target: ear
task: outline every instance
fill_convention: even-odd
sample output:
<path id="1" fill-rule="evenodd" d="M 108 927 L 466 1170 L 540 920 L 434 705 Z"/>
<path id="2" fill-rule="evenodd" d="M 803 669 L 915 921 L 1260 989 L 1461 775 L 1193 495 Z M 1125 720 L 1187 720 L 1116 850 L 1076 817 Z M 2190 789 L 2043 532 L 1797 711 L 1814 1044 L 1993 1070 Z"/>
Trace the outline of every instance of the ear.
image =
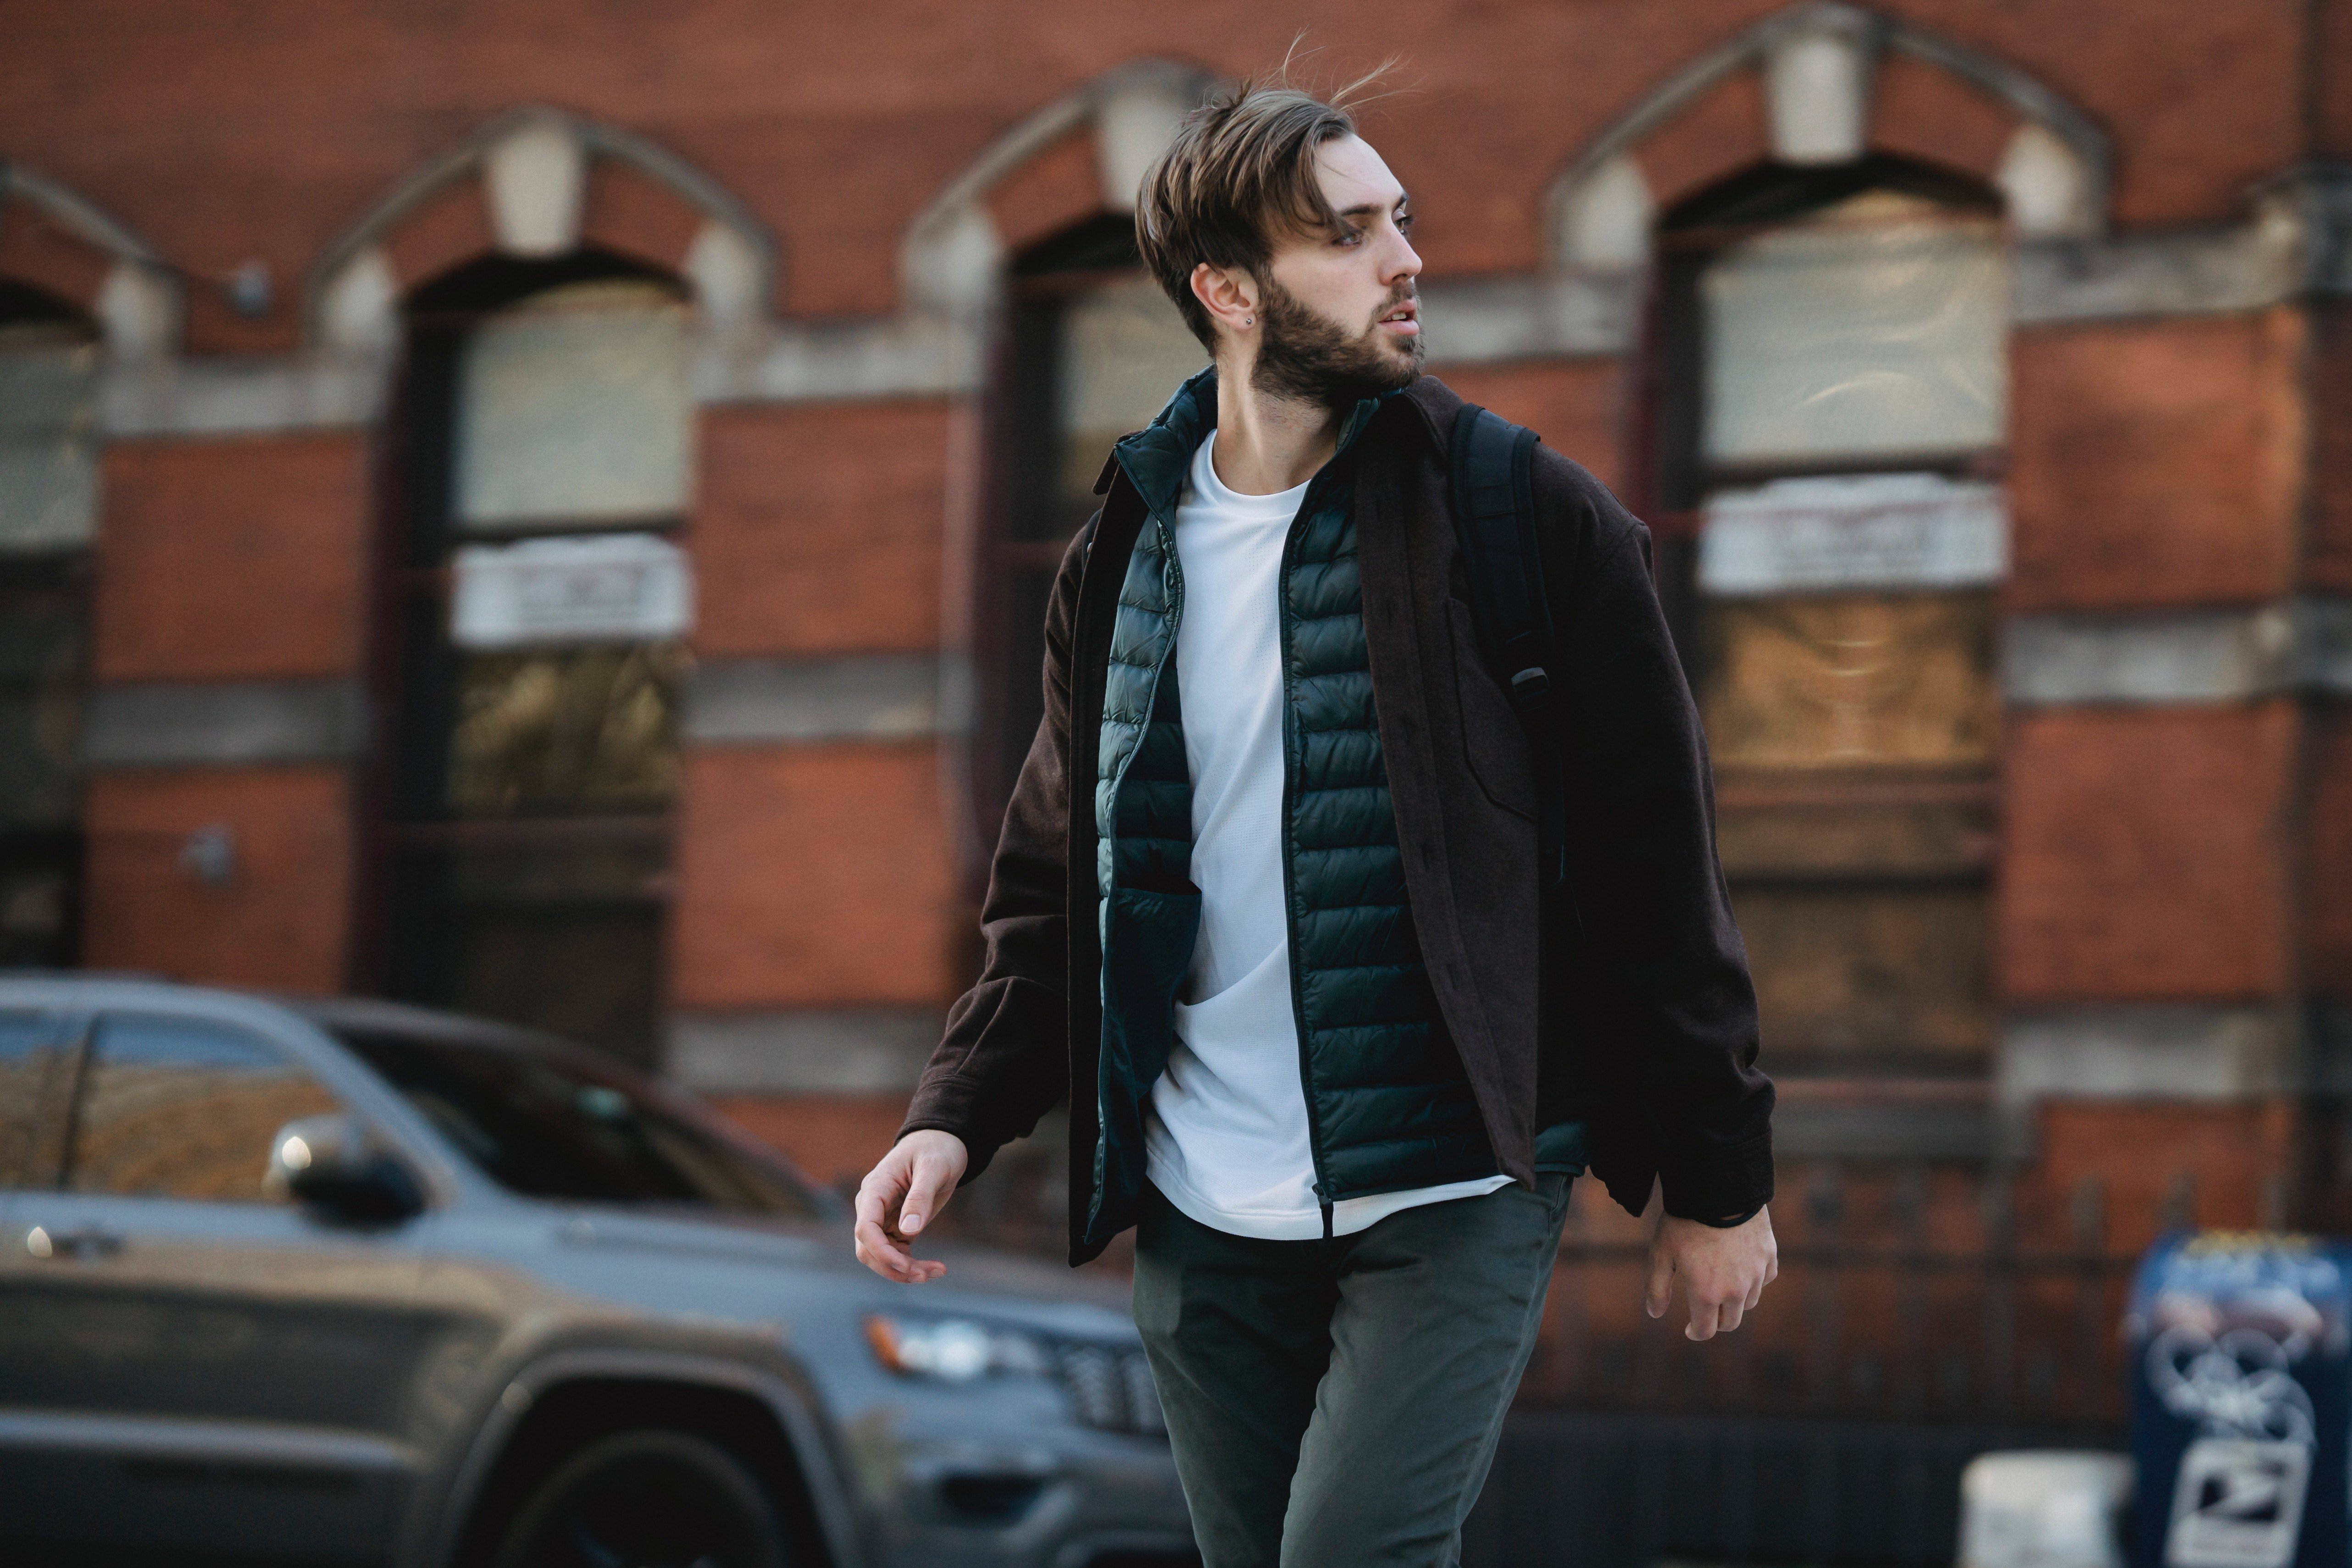
<path id="1" fill-rule="evenodd" d="M 1259 313 L 1259 283 L 1246 269 L 1221 267 L 1203 262 L 1195 266 L 1189 281 L 1193 294 L 1224 334 L 1245 340 L 1256 329 Z"/>

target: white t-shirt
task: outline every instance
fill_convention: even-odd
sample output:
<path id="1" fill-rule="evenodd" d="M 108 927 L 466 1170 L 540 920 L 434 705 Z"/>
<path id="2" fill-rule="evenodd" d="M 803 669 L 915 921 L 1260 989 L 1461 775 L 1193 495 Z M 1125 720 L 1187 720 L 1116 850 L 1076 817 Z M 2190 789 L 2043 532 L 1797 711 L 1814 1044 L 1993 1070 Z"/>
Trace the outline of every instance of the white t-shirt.
<path id="1" fill-rule="evenodd" d="M 1148 1176 L 1179 1209 L 1199 1222 L 1232 1234 L 1275 1239 L 1318 1239 L 1323 1232 L 1310 1149 L 1299 1038 L 1293 1001 L 1283 873 L 1284 706 L 1278 611 L 1280 565 L 1286 537 L 1308 486 L 1257 497 L 1230 491 L 1213 471 L 1213 429 L 1195 453 L 1174 531 L 1184 598 L 1175 656 L 1187 759 L 1192 788 L 1192 879 L 1203 894 L 1199 936 L 1173 1019 L 1178 1042 L 1150 1098 L 1145 1125 Z M 1351 1234 L 1405 1207 L 1490 1192 L 1510 1180 L 1501 1176 L 1340 1201 L 1333 1207 L 1332 1234 Z"/>

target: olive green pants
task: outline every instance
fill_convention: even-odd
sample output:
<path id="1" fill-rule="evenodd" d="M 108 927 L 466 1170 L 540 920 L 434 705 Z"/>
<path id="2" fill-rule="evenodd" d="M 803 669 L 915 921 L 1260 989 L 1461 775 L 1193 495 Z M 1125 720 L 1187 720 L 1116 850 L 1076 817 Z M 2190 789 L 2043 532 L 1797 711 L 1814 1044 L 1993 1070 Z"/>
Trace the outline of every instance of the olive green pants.
<path id="1" fill-rule="evenodd" d="M 1206 1568 L 1450 1568 L 1458 1562 L 1461 1527 L 1481 1488 L 1538 1328 L 1573 1177 L 1545 1173 L 1533 1192 L 1513 1185 L 1486 1195 L 1403 1209 L 1355 1234 L 1327 1240 L 1268 1240 L 1234 1236 L 1195 1222 L 1147 1185 L 1138 1230 L 1133 1308 L 1161 1397 L 1176 1462 Z"/>

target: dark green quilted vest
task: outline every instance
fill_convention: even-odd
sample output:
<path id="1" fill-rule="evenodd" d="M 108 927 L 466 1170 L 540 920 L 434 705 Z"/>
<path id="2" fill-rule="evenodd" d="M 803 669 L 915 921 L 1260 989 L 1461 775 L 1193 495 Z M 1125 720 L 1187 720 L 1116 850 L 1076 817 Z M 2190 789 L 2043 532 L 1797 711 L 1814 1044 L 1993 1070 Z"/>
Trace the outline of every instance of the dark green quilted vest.
<path id="1" fill-rule="evenodd" d="M 1337 455 L 1316 476 L 1287 537 L 1279 581 L 1285 705 L 1285 871 L 1297 1034 L 1318 1195 L 1322 1203 L 1487 1176 L 1496 1170 L 1470 1087 L 1444 1027 L 1422 960 L 1407 897 L 1376 715 L 1361 606 L 1352 505 L 1353 444 L 1383 400 L 1365 400 L 1344 421 Z M 1124 573 L 1109 653 L 1095 792 L 1103 1015 L 1093 1194 L 1085 1237 L 1097 1245 L 1131 1222 L 1144 1177 L 1143 1108 L 1173 1044 L 1172 1006 L 1188 968 L 1200 916 L 1200 894 L 1190 881 L 1192 800 L 1173 653 L 1183 614 L 1183 578 L 1174 542 L 1175 514 L 1192 457 L 1214 419 L 1214 371 L 1186 382 L 1149 429 L 1121 440 L 1114 456 L 1149 510 Z"/>

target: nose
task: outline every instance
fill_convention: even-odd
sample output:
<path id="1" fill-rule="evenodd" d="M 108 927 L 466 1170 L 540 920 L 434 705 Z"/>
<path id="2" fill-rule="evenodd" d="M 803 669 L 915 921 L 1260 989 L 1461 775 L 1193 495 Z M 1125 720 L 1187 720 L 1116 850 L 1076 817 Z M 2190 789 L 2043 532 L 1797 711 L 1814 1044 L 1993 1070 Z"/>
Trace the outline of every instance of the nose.
<path id="1" fill-rule="evenodd" d="M 1422 269 L 1422 260 L 1402 231 L 1394 232 L 1394 249 L 1382 281 L 1392 287 L 1400 279 L 1415 278 Z"/>

